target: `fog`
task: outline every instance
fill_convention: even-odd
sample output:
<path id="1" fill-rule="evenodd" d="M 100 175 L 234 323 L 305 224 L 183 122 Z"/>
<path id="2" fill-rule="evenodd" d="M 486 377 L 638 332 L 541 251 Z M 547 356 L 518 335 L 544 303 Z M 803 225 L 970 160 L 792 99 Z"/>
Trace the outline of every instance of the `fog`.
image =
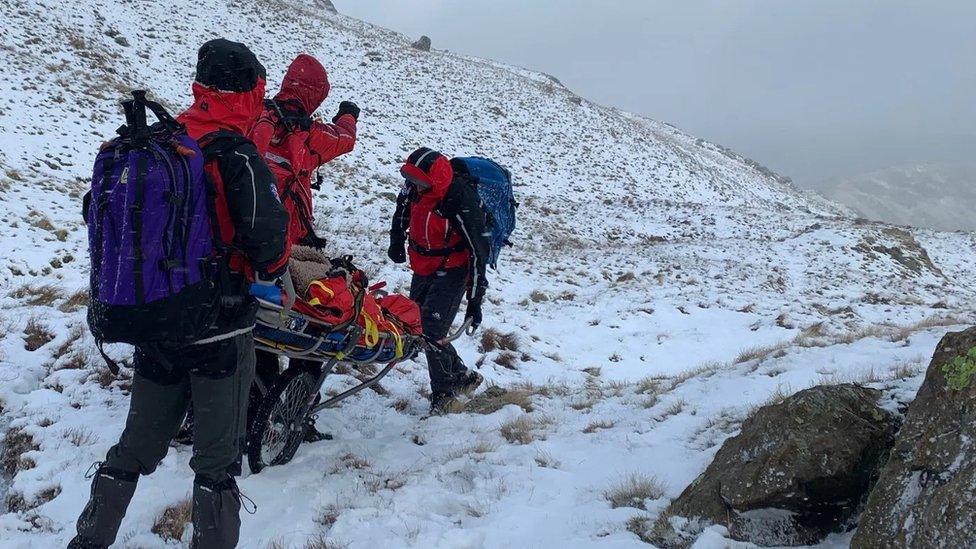
<path id="1" fill-rule="evenodd" d="M 430 35 L 434 47 L 498 60 L 550 73 L 576 92 L 592 100 L 675 124 L 691 133 L 736 149 L 805 185 L 814 186 L 827 179 L 910 163 L 953 162 L 972 158 L 976 142 L 976 1 L 960 0 L 923 2 L 899 0 L 702 0 L 679 2 L 659 0 L 554 1 L 476 0 L 334 0 L 339 11 L 413 36 Z"/>

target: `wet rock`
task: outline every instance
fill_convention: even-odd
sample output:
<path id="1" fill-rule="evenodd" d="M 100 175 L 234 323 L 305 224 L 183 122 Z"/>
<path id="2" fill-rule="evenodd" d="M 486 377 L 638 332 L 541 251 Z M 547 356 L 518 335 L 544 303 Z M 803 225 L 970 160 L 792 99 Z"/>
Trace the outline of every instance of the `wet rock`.
<path id="1" fill-rule="evenodd" d="M 852 544 L 852 548 L 973 547 L 976 542 L 976 400 L 976 327 L 965 331 L 947 334 L 938 345 L 916 398 L 908 408 L 904 425 L 898 435 L 890 457 L 870 495 Z"/>
<path id="2" fill-rule="evenodd" d="M 428 52 L 431 50 L 432 42 L 428 36 L 424 35 L 411 45 L 414 48 L 423 51 Z"/>
<path id="3" fill-rule="evenodd" d="M 329 13 L 335 14 L 339 13 L 331 0 L 314 0 L 314 4 L 319 8 Z"/>
<path id="4" fill-rule="evenodd" d="M 793 545 L 816 543 L 832 532 L 844 530 L 858 510 L 892 443 L 898 427 L 898 417 L 878 407 L 879 391 L 848 384 L 831 386 L 820 386 L 801 391 L 777 404 L 765 406 L 744 422 L 740 434 L 726 441 L 708 468 L 673 502 L 653 529 L 657 534 L 652 542 L 665 547 L 687 547 L 708 524 L 719 524 L 727 527 L 732 538 L 762 545 Z"/>

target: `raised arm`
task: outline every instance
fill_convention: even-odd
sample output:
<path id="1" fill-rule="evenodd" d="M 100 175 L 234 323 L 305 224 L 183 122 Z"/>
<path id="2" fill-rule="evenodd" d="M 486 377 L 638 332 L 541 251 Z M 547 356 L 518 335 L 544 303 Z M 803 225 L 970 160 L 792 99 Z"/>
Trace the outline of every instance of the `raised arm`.
<path id="1" fill-rule="evenodd" d="M 350 102 L 345 101 L 340 104 L 340 108 L 332 123 L 313 122 L 310 129 L 308 141 L 308 147 L 317 158 L 317 165 L 320 166 L 341 155 L 353 151 L 356 142 L 357 122 L 360 110 L 356 105 Z"/>

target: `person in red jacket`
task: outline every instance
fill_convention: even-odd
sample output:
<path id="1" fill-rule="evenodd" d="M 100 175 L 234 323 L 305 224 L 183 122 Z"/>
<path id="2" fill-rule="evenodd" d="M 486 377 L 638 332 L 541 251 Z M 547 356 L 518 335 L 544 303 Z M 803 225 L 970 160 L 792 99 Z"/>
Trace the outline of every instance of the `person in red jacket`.
<path id="1" fill-rule="evenodd" d="M 284 77 L 280 90 L 272 100 L 266 101 L 264 111 L 248 135 L 262 153 L 277 180 L 279 193 L 290 217 L 289 244 L 322 248 L 325 242 L 315 234 L 311 191 L 318 188 L 318 182 L 312 185 L 312 177 L 319 167 L 341 155 L 351 152 L 355 146 L 357 126 L 360 109 L 350 101 L 341 102 L 331 124 L 318 121 L 312 116 L 329 94 L 330 86 L 326 70 L 314 57 L 301 53 L 290 65 Z"/>
<path id="2" fill-rule="evenodd" d="M 424 335 L 434 341 L 442 339 L 448 334 L 465 293 L 468 299 L 465 317 L 475 329 L 482 321 L 481 306 L 488 283 L 485 274 L 490 247 L 486 235 L 486 220 L 477 194 L 472 186 L 463 181 L 456 181 L 451 162 L 439 152 L 423 147 L 413 152 L 400 170 L 406 182 L 398 198 L 390 232 L 389 258 L 397 264 L 407 261 L 406 244 L 413 273 L 409 297 L 420 305 Z M 428 350 L 426 354 L 431 382 L 431 414 L 442 414 L 460 409 L 456 396 L 473 392 L 484 381 L 480 374 L 468 370 L 452 345 L 446 344 L 442 349 Z"/>
<path id="3" fill-rule="evenodd" d="M 311 178 L 321 166 L 339 156 L 352 151 L 356 141 L 357 121 L 361 110 L 353 103 L 344 100 L 330 123 L 323 123 L 312 116 L 329 94 L 330 86 L 326 70 L 314 57 L 301 53 L 290 65 L 282 81 L 281 89 L 272 100 L 266 101 L 264 111 L 249 134 L 273 172 L 277 181 L 277 190 L 289 215 L 288 246 L 301 245 L 321 249 L 326 242 L 315 233 L 311 191 L 318 188 L 318 180 L 314 186 Z M 256 373 L 258 382 L 268 389 L 276 379 L 280 370 L 278 355 L 259 351 L 257 355 Z M 314 430 L 313 420 L 309 420 L 305 426 L 305 441 L 312 442 L 328 437 Z M 289 366 L 306 368 L 314 372 L 322 365 L 318 362 L 292 359 Z M 261 396 L 261 391 L 256 391 L 252 398 L 253 409 Z"/>
<path id="4" fill-rule="evenodd" d="M 206 42 L 199 50 L 193 93 L 195 103 L 177 119 L 203 148 L 205 170 L 216 191 L 213 199 L 217 240 L 232 250 L 221 278 L 222 305 L 217 320 L 203 338 L 187 346 L 149 345 L 136 346 L 129 412 L 120 438 L 93 473 L 91 496 L 77 522 L 77 535 L 69 542 L 68 549 L 105 549 L 114 543 L 140 476 L 151 474 L 166 455 L 191 402 L 198 412 L 194 427 L 194 452 L 189 464 L 195 474 L 192 493 L 192 548 L 230 549 L 238 545 L 242 497 L 234 477 L 240 475 L 248 392 L 254 373 L 253 329 L 258 304 L 249 294 L 250 281 L 255 275 L 268 280 L 281 275 L 287 262 L 286 242 L 287 214 L 275 195 L 273 176 L 245 134 L 260 113 L 265 90 L 265 69 L 244 44 L 219 39 Z"/>

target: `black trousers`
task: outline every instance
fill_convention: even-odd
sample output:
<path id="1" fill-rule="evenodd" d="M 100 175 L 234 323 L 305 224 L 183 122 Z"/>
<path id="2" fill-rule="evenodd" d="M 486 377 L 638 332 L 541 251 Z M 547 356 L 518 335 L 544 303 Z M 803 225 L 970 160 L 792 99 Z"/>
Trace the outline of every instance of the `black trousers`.
<path id="1" fill-rule="evenodd" d="M 110 449 L 105 460 L 105 465 L 123 471 L 147 475 L 153 472 L 167 453 L 170 442 L 180 428 L 190 402 L 195 410 L 193 455 L 189 464 L 197 475 L 218 482 L 240 474 L 245 428 L 246 396 L 254 375 L 255 351 L 251 332 L 218 342 L 182 348 L 171 353 L 147 355 L 137 348 L 129 412 L 124 430 L 118 443 Z"/>
<path id="2" fill-rule="evenodd" d="M 466 289 L 468 270 L 464 267 L 438 271 L 431 275 L 424 276 L 415 274 L 411 280 L 410 298 L 420 305 L 423 333 L 429 338 L 436 340 L 444 338 L 448 333 L 457 314 Z M 432 393 L 451 393 L 468 371 L 452 344 L 446 344 L 443 350 L 428 350 L 426 354 Z"/>

